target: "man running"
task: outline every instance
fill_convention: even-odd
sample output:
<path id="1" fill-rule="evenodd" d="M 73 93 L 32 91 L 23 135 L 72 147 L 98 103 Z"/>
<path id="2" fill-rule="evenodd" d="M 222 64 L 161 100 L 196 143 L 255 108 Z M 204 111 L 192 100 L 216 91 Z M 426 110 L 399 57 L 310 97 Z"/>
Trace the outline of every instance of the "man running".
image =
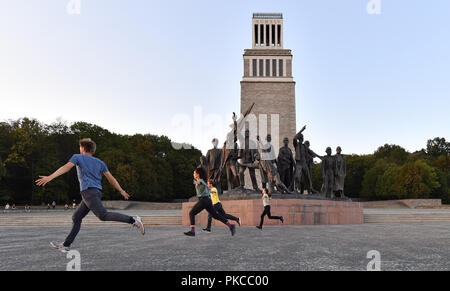
<path id="1" fill-rule="evenodd" d="M 213 185 L 214 180 L 210 179 L 207 184 L 209 189 L 210 189 L 210 195 L 213 205 L 213 207 L 216 211 L 218 213 L 227 219 L 232 220 L 237 222 L 239 226 L 241 225 L 241 221 L 240 219 L 225 212 L 219 198 L 218 191 Z M 208 216 L 208 224 L 206 228 L 202 230 L 206 232 L 211 232 L 212 216 L 210 213 Z"/>
<path id="2" fill-rule="evenodd" d="M 102 191 L 101 179 L 103 174 L 111 185 L 127 200 L 130 198 L 130 195 L 122 189 L 120 185 L 109 171 L 105 163 L 97 158 L 93 157 L 96 150 L 96 143 L 88 138 L 80 140 L 79 144 L 80 148 L 80 154 L 76 154 L 72 156 L 68 163 L 63 166 L 49 176 L 42 176 L 35 182 L 39 186 L 44 186 L 54 179 L 70 171 L 75 165 L 79 181 L 82 200 L 74 213 L 72 218 L 73 222 L 73 226 L 71 232 L 63 243 L 53 242 L 49 243 L 55 248 L 63 251 L 67 251 L 73 242 L 79 231 L 81 226 L 82 220 L 91 210 L 101 221 L 116 221 L 130 224 L 137 228 L 144 235 L 145 229 L 140 217 L 138 215 L 134 218 L 130 216 L 118 213 L 108 212 L 104 207 L 101 201 Z"/>

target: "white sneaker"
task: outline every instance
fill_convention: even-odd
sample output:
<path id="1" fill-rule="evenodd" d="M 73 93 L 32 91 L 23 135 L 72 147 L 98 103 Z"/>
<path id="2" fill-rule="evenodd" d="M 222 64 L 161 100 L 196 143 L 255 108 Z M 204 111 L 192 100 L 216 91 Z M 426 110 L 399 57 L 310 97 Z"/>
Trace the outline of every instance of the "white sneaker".
<path id="1" fill-rule="evenodd" d="M 62 243 L 54 242 L 50 242 L 50 245 L 54 248 L 58 250 L 59 250 L 64 253 L 70 250 L 70 248 L 69 247 L 65 247 Z"/>
<path id="2" fill-rule="evenodd" d="M 133 225 L 135 227 L 139 230 L 140 230 L 142 235 L 146 234 L 145 233 L 145 228 L 143 223 L 140 217 L 138 216 L 136 216 L 135 219 L 135 221 Z"/>

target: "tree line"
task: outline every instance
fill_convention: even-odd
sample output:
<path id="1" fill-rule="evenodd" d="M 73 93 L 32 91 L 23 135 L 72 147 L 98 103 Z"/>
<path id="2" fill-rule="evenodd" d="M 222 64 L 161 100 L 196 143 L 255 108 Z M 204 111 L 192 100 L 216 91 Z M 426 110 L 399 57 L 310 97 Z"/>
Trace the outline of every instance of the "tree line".
<path id="1" fill-rule="evenodd" d="M 35 119 L 24 118 L 0 123 L 0 203 L 13 202 L 17 204 L 26 203 L 38 204 L 51 202 L 66 203 L 74 199 L 79 200 L 79 187 L 75 170 L 53 181 L 44 188 L 35 188 L 34 181 L 41 175 L 48 175 L 70 159 L 73 154 L 79 152 L 78 142 L 81 138 L 90 137 L 98 144 L 96 156 L 105 161 L 109 169 L 127 191 L 133 195 L 132 199 L 140 201 L 169 201 L 189 198 L 194 195 L 192 180 L 192 172 L 198 164 L 202 153 L 195 148 L 175 150 L 169 137 L 148 134 L 124 135 L 115 134 L 99 126 L 83 122 L 76 122 L 70 125 L 60 121 L 49 124 L 44 124 Z M 444 203 L 450 203 L 450 143 L 443 138 L 435 138 L 428 141 L 425 149 L 410 153 L 400 146 L 387 144 L 378 148 L 372 155 L 346 155 L 347 167 L 347 175 L 345 181 L 345 194 L 350 197 L 366 200 L 375 200 L 417 198 L 441 198 Z M 120 195 L 108 183 L 104 183 L 104 199 L 109 200 L 121 199 Z M 322 177 L 320 164 L 315 164 L 313 171 L 313 183 L 315 189 L 321 189 Z M 222 177 L 223 190 L 226 188 L 226 178 Z"/>
<path id="2" fill-rule="evenodd" d="M 40 175 L 48 175 L 67 162 L 73 154 L 79 153 L 79 146 L 78 142 L 81 138 L 90 137 L 97 143 L 97 151 L 95 155 L 106 163 L 111 172 L 131 195 L 133 200 L 144 201 L 170 201 L 176 199 L 183 199 L 191 197 L 194 190 L 192 182 L 192 172 L 199 163 L 200 151 L 194 148 L 175 150 L 170 139 L 166 137 L 147 134 L 125 135 L 116 134 L 98 126 L 83 122 L 76 122 L 70 125 L 60 121 L 50 124 L 44 124 L 34 119 L 22 118 L 22 119 L 0 123 L 0 202 L 27 203 L 37 204 L 50 202 L 54 200 L 58 203 L 66 203 L 75 199 L 80 201 L 78 180 L 76 176 L 76 171 L 72 171 L 41 188 L 35 187 L 34 182 Z M 105 182 L 103 196 L 107 200 L 121 199 L 121 195 Z"/>
<path id="3" fill-rule="evenodd" d="M 443 138 L 436 138 L 428 140 L 426 148 L 412 153 L 397 145 L 387 144 L 378 148 L 372 155 L 346 155 L 347 167 L 347 175 L 345 181 L 345 194 L 353 198 L 359 198 L 363 200 L 378 200 L 430 198 L 440 198 L 445 203 L 450 203 L 450 143 Z M 322 181 L 320 164 L 317 164 L 313 171 L 313 182 L 316 189 L 320 189 Z"/>

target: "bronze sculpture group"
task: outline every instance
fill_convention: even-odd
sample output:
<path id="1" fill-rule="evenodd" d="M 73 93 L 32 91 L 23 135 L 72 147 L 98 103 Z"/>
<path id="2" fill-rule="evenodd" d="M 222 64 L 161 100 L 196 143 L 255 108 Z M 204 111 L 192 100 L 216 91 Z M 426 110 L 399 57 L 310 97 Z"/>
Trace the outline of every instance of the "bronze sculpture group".
<path id="1" fill-rule="evenodd" d="M 205 157 L 201 157 L 201 165 L 207 170 L 209 178 L 214 181 L 220 193 L 220 179 L 224 169 L 227 177 L 228 190 L 245 191 L 245 171 L 248 171 L 251 179 L 253 191 L 260 192 L 256 177 L 256 169 L 260 169 L 262 188 L 267 188 L 270 193 L 279 192 L 283 194 L 299 193 L 304 194 L 320 194 L 313 188 L 312 177 L 314 163 L 313 158 L 319 158 L 322 162 L 322 175 L 323 181 L 320 193 L 327 198 L 339 197 L 344 198 L 344 182 L 346 174 L 346 161 L 339 146 L 336 150 L 336 155 L 332 156 L 331 147 L 326 148 L 326 156 L 320 156 L 310 149 L 310 141 L 304 141 L 303 133 L 306 129 L 306 125 L 293 137 L 294 154 L 289 146 L 289 137 L 284 137 L 282 146 L 279 151 L 278 157 L 276 157 L 270 134 L 266 137 L 264 145 L 258 135 L 256 143 L 251 139 L 249 130 L 245 130 L 244 137 L 238 135 L 245 125 L 245 118 L 252 110 L 254 103 L 244 114 L 239 121 L 233 112 L 233 120 L 232 131 L 228 134 L 222 150 L 217 148 L 219 142 L 216 138 L 212 141 L 213 147 Z"/>

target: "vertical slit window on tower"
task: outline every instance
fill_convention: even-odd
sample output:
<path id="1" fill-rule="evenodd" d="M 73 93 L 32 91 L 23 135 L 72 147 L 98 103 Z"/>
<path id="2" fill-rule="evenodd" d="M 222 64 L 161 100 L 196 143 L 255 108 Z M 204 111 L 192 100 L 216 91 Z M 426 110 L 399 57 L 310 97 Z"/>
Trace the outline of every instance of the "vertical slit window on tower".
<path id="1" fill-rule="evenodd" d="M 252 73 L 253 77 L 256 77 L 257 75 L 257 61 L 258 60 L 254 59 L 252 61 Z"/>
<path id="2" fill-rule="evenodd" d="M 277 63 L 276 59 L 273 59 L 272 62 L 272 76 L 275 77 L 277 76 L 277 71 L 276 73 L 277 69 Z"/>
<path id="3" fill-rule="evenodd" d="M 271 26 L 267 25 L 266 26 L 266 45 L 269 46 L 270 46 L 270 29 L 269 27 Z"/>
<path id="4" fill-rule="evenodd" d="M 256 25 L 255 26 L 255 33 L 254 31 L 255 35 L 255 45 L 258 45 L 259 43 L 259 32 L 258 27 L 260 26 Z"/>
<path id="5" fill-rule="evenodd" d="M 259 60 L 259 75 L 260 77 L 264 76 L 264 60 L 260 59 L 262 60 Z"/>
<path id="6" fill-rule="evenodd" d="M 270 59 L 267 59 L 266 62 L 266 77 L 270 77 Z"/>
<path id="7" fill-rule="evenodd" d="M 282 77 L 284 76 L 283 67 L 283 61 L 281 58 L 279 61 L 279 76 Z"/>
<path id="8" fill-rule="evenodd" d="M 272 40 L 271 45 L 274 46 L 275 46 L 275 41 L 276 43 L 275 36 L 275 25 L 272 25 Z"/>
<path id="9" fill-rule="evenodd" d="M 264 25 L 260 25 L 260 39 L 259 41 L 261 47 L 264 43 Z"/>
<path id="10" fill-rule="evenodd" d="M 277 25 L 277 31 L 278 29 L 277 33 L 278 31 L 277 45 L 280 46 L 281 36 L 281 25 Z"/>

